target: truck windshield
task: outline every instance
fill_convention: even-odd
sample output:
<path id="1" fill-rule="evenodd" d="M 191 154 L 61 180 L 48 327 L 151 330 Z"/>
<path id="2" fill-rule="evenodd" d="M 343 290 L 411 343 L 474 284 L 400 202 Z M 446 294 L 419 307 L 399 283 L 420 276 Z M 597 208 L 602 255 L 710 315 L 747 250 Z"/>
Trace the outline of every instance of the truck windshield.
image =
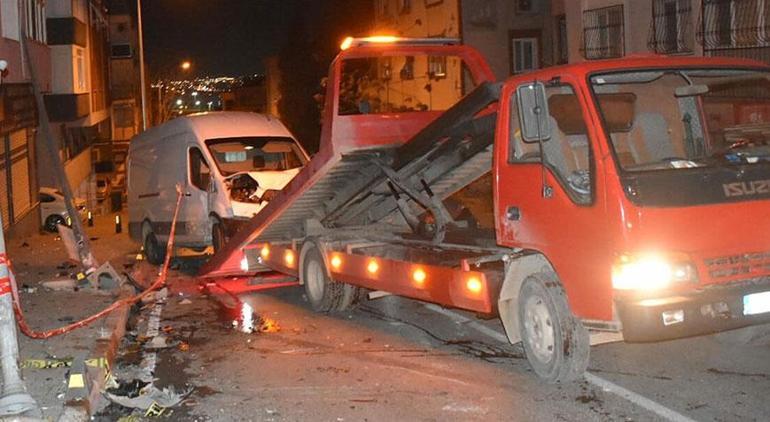
<path id="1" fill-rule="evenodd" d="M 242 172 L 265 171 L 282 171 L 302 167 L 305 163 L 306 159 L 293 139 L 286 137 L 240 137 L 236 138 L 213 139 L 207 140 L 206 144 L 220 172 L 225 176 Z"/>
<path id="2" fill-rule="evenodd" d="M 747 165 L 770 162 L 770 73 L 766 71 L 744 70 L 686 69 L 624 72 L 593 75 L 590 79 L 593 92 L 616 156 L 622 169 L 633 172 L 718 166 Z"/>
<path id="3" fill-rule="evenodd" d="M 389 56 L 347 59 L 342 64 L 342 72 L 339 88 L 339 115 L 374 114 L 432 111 L 444 111 L 456 103 L 464 94 L 472 89 L 473 80 L 462 59 L 456 56 L 439 56 L 417 55 L 415 56 Z"/>

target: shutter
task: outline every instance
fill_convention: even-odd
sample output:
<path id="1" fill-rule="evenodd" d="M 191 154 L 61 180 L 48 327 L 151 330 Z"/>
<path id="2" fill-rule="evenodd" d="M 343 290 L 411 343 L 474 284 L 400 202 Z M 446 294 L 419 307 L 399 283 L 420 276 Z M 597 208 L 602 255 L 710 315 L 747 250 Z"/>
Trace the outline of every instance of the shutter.
<path id="1" fill-rule="evenodd" d="M 7 157 L 5 149 L 5 135 L 0 138 L 0 211 L 2 215 L 3 228 L 9 227 L 11 221 L 10 220 L 8 202 L 8 186 L 6 166 L 7 166 Z"/>
<path id="2" fill-rule="evenodd" d="M 23 129 L 10 134 L 11 156 L 11 181 L 14 219 L 14 223 L 18 221 L 31 207 L 29 176 L 29 166 L 27 136 L 27 130 Z"/>

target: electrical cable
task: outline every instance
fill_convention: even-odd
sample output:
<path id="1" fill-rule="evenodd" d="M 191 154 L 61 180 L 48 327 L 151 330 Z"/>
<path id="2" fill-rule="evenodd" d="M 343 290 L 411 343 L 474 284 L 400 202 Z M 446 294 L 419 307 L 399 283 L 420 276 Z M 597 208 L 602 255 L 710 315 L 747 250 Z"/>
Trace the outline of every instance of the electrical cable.
<path id="1" fill-rule="evenodd" d="M 177 191 L 178 197 L 169 235 L 165 259 L 158 276 L 154 283 L 142 292 L 134 296 L 116 301 L 111 305 L 99 312 L 81 320 L 62 327 L 41 332 L 35 331 L 26 323 L 19 299 L 15 278 L 10 270 L 13 296 L 13 307 L 20 330 L 27 336 L 34 339 L 45 339 L 59 335 L 64 334 L 92 323 L 97 320 L 109 314 L 124 305 L 130 306 L 140 301 L 165 284 L 167 277 L 168 269 L 173 250 L 173 246 L 176 224 L 183 195 L 180 186 L 177 186 Z"/>

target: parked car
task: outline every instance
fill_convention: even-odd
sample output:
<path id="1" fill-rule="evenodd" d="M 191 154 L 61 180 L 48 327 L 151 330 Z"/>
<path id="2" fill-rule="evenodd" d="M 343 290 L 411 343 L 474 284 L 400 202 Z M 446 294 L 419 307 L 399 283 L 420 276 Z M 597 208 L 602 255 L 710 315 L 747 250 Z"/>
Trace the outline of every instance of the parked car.
<path id="1" fill-rule="evenodd" d="M 52 232 L 56 232 L 59 224 L 68 226 L 68 214 L 63 193 L 57 189 L 50 187 L 41 187 L 39 191 L 39 198 L 41 214 L 41 224 L 46 231 Z M 82 198 L 75 198 L 75 203 L 80 219 L 83 220 L 87 218 L 87 211 L 86 200 Z"/>
<path id="2" fill-rule="evenodd" d="M 225 239 L 265 206 L 279 191 L 295 177 L 308 160 L 307 154 L 282 123 L 272 116 L 243 112 L 215 112 L 195 114 L 177 118 L 140 134 L 131 140 L 128 161 L 128 186 L 129 232 L 133 239 L 142 242 L 148 261 L 157 265 L 162 261 L 177 198 L 176 186 L 181 185 L 185 196 L 180 213 L 180 220 L 184 223 L 177 226 L 175 243 L 180 246 L 202 249 L 212 245 L 216 251 L 224 245 Z"/>
<path id="3" fill-rule="evenodd" d="M 111 178 L 111 174 L 102 174 L 96 173 L 96 199 L 100 202 L 108 198 L 111 192 L 112 188 Z"/>

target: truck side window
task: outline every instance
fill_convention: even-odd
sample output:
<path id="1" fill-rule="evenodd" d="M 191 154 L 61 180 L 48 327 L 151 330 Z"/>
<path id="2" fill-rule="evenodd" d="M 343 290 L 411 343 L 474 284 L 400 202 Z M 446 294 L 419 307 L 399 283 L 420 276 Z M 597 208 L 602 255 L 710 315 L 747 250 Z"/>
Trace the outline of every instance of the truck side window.
<path id="1" fill-rule="evenodd" d="M 189 152 L 190 180 L 193 185 L 202 190 L 208 191 L 210 183 L 211 175 L 210 168 L 206 162 L 201 151 L 197 148 L 191 148 Z"/>
<path id="2" fill-rule="evenodd" d="M 592 203 L 592 184 L 590 168 L 590 149 L 585 122 L 582 113 L 582 108 L 572 87 L 565 85 L 545 88 L 548 104 L 551 138 L 542 142 L 542 158 L 539 143 L 523 141 L 520 133 L 516 100 L 512 97 L 511 109 L 509 163 L 530 162 L 545 162 L 546 166 L 552 171 L 572 200 L 579 204 L 586 205 Z"/>

